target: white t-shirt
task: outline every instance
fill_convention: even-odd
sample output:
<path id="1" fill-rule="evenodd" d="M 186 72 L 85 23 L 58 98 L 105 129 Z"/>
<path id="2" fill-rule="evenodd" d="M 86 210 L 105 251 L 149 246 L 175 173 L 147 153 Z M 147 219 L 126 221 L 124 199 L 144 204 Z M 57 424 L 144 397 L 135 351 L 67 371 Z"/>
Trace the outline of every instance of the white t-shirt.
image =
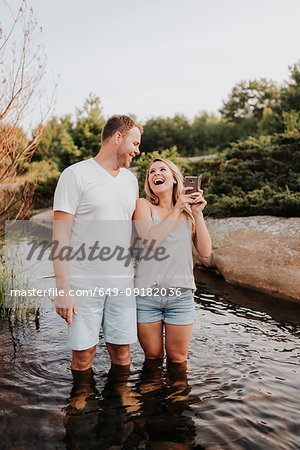
<path id="1" fill-rule="evenodd" d="M 68 262 L 70 281 L 73 286 L 86 288 L 99 287 L 119 287 L 133 278 L 133 270 L 132 266 L 125 257 L 129 252 L 132 227 L 132 217 L 138 195 L 138 185 L 136 177 L 127 169 L 121 167 L 118 174 L 115 178 L 92 158 L 77 163 L 65 169 L 61 175 L 54 196 L 54 211 L 63 211 L 74 215 L 70 244 L 73 250 L 73 255 L 78 251 L 77 256 Z M 101 256 L 97 258 L 104 246 L 106 247 Z M 91 247 L 96 248 L 91 255 Z"/>

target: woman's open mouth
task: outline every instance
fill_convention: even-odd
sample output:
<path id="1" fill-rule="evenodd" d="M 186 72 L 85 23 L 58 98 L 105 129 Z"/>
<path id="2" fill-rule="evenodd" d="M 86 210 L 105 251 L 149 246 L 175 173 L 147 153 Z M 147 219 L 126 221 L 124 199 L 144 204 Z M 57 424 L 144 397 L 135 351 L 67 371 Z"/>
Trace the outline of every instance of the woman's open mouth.
<path id="1" fill-rule="evenodd" d="M 165 181 L 163 179 L 159 178 L 158 180 L 157 178 L 154 182 L 154 185 L 157 185 L 155 186 L 159 185 L 164 184 Z"/>

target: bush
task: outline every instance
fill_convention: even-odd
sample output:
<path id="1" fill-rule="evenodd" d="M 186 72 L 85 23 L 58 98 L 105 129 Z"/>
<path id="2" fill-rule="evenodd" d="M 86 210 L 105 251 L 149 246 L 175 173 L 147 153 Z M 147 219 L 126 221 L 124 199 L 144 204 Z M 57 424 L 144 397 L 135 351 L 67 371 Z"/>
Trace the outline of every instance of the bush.
<path id="1" fill-rule="evenodd" d="M 300 133 L 286 133 L 270 137 L 250 138 L 245 141 L 233 144 L 213 161 L 201 161 L 193 165 L 198 173 L 203 173 L 202 182 L 205 192 L 205 197 L 208 202 L 206 209 L 208 213 L 216 217 L 243 216 L 268 214 L 289 217 L 300 215 Z"/>
<path id="2" fill-rule="evenodd" d="M 239 195 L 228 196 L 224 195 L 218 196 L 214 194 L 206 194 L 205 197 L 208 203 L 206 207 L 206 213 L 214 217 L 228 217 L 241 216 L 264 215 L 268 215 L 290 217 L 300 217 L 300 193 L 291 193 L 287 191 L 285 192 L 279 193 L 273 190 L 268 185 L 263 188 L 255 190 L 244 196 Z"/>
<path id="3" fill-rule="evenodd" d="M 21 177 L 21 183 L 28 183 L 35 187 L 32 206 L 33 209 L 41 209 L 46 208 L 52 206 L 53 202 L 53 197 L 54 193 L 60 174 L 56 163 L 43 160 L 41 161 L 35 161 L 28 164 L 26 173 Z"/>

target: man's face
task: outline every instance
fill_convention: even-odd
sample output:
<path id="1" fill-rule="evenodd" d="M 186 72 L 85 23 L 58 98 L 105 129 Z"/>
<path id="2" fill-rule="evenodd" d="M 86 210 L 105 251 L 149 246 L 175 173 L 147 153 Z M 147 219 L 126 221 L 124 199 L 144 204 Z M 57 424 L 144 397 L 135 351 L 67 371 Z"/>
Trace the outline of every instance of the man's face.
<path id="1" fill-rule="evenodd" d="M 141 140 L 141 135 L 140 131 L 137 127 L 133 127 L 133 128 L 126 132 L 122 137 L 119 144 L 117 152 L 117 156 L 118 166 L 128 168 L 133 158 L 140 153 L 139 147 Z"/>

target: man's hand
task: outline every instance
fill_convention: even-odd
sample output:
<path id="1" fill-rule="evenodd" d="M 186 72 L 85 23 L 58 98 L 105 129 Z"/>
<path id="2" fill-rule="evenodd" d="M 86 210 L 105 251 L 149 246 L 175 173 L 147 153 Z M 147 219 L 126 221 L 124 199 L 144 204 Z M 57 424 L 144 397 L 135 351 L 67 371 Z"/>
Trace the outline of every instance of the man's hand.
<path id="1" fill-rule="evenodd" d="M 56 311 L 68 324 L 70 327 L 72 324 L 72 317 L 73 313 L 77 315 L 75 296 L 70 294 L 70 288 L 68 270 L 68 261 L 58 256 L 64 247 L 69 246 L 71 233 L 74 217 L 74 215 L 61 211 L 54 211 L 53 236 L 53 241 L 58 241 L 58 246 L 56 250 L 57 254 L 53 259 L 55 277 L 56 279 L 56 286 L 59 291 L 63 291 L 64 295 L 56 297 Z"/>
<path id="2" fill-rule="evenodd" d="M 56 299 L 56 311 L 68 324 L 70 327 L 72 324 L 72 318 L 73 312 L 76 316 L 77 314 L 77 310 L 75 296 L 68 293 L 67 293 L 63 296 L 58 296 Z"/>

